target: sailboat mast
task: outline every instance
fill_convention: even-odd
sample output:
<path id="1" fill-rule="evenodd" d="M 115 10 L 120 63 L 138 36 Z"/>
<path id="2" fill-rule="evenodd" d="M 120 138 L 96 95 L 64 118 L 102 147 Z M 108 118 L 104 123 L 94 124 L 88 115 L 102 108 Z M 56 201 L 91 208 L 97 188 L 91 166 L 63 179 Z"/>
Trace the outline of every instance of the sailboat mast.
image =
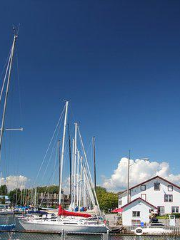
<path id="1" fill-rule="evenodd" d="M 77 192 L 76 190 L 77 194 L 77 204 L 79 210 L 79 169 L 80 155 L 79 151 L 77 151 L 77 190 L 76 188 Z"/>
<path id="2" fill-rule="evenodd" d="M 76 193 L 77 182 L 76 179 L 77 181 L 76 175 L 77 177 L 77 128 L 78 126 L 76 122 L 75 124 L 75 130 L 74 145 L 74 209 L 75 207 L 75 203 L 77 198 Z"/>
<path id="3" fill-rule="evenodd" d="M 57 145 L 58 153 L 59 168 L 59 185 L 60 187 L 61 175 L 61 160 L 60 147 L 60 140 L 58 140 L 58 145 L 57 143 L 58 147 Z"/>
<path id="4" fill-rule="evenodd" d="M 93 139 L 93 153 L 94 167 L 94 186 L 96 192 L 96 162 L 95 149 L 95 137 L 93 137 L 92 141 Z"/>
<path id="5" fill-rule="evenodd" d="M 37 207 L 37 187 L 35 187 L 34 201 L 34 207 Z"/>
<path id="6" fill-rule="evenodd" d="M 65 141 L 66 133 L 67 121 L 68 105 L 69 102 L 67 101 L 66 100 L 65 109 L 64 125 L 63 132 L 62 146 L 61 157 L 60 173 L 59 191 L 59 205 L 61 204 L 62 188 L 62 173 L 63 167 L 64 155 Z"/>
<path id="7" fill-rule="evenodd" d="M 68 126 L 68 131 L 69 145 L 69 157 L 70 171 L 70 201 L 71 199 L 72 185 L 72 165 L 71 150 L 71 143 L 70 134 L 69 123 Z"/>
<path id="8" fill-rule="evenodd" d="M 70 177 L 72 182 L 72 186 L 71 190 L 70 194 L 71 192 L 71 208 L 74 208 L 74 177 L 73 179 L 74 173 L 74 153 L 75 145 L 74 147 L 75 143 L 74 145 L 74 139 L 72 139 L 72 164 L 71 162 L 72 168 L 72 172 Z"/>
<path id="9" fill-rule="evenodd" d="M 9 59 L 9 63 L 7 67 L 8 75 L 6 90 L 4 104 L 3 112 L 2 117 L 0 136 L 0 157 L 1 157 L 2 141 L 4 130 L 5 121 L 5 117 L 7 105 L 7 101 L 9 90 L 10 81 L 11 75 L 12 64 L 13 60 L 15 45 L 17 37 L 17 35 L 18 34 L 14 33 L 13 43 L 12 44 L 11 51 Z"/>

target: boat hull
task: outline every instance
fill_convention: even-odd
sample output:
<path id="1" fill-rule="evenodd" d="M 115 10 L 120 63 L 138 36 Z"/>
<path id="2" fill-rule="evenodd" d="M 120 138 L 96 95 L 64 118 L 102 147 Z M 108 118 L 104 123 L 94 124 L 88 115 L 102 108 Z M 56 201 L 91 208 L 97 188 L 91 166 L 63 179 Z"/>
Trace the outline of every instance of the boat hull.
<path id="1" fill-rule="evenodd" d="M 152 235 L 159 235 L 168 234 L 172 234 L 173 232 L 173 230 L 162 228 L 157 228 L 159 227 L 155 228 L 148 228 L 150 227 L 144 228 L 139 227 L 134 230 L 131 231 L 137 235 L 147 234 Z"/>
<path id="2" fill-rule="evenodd" d="M 0 212 L 0 215 L 13 215 L 14 214 L 13 210 L 12 212 L 8 211 L 10 212 L 6 211 L 2 212 L 4 211 Z"/>
<path id="3" fill-rule="evenodd" d="M 108 229 L 107 229 L 105 225 L 88 225 L 68 224 L 64 224 L 60 222 L 53 222 L 55 223 L 49 222 L 51 223 L 40 222 L 36 223 L 24 220 L 21 220 L 19 221 L 22 227 L 26 230 L 43 231 L 59 232 L 66 231 L 64 232 L 87 233 L 85 232 L 92 233 L 106 233 Z"/>

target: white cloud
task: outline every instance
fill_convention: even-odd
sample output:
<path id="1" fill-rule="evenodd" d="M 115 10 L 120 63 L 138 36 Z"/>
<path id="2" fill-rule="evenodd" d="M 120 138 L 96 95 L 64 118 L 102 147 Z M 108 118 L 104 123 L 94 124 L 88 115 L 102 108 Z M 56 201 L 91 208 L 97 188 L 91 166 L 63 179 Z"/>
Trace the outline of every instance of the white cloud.
<path id="1" fill-rule="evenodd" d="M 135 160 L 130 160 L 130 186 L 136 185 L 137 184 L 157 175 L 158 175 L 178 185 L 180 184 L 180 174 L 175 175 L 170 172 L 170 170 L 169 163 L 165 162 L 157 163 L 159 162 L 152 162 L 142 159 L 137 159 Z M 122 158 L 119 163 L 117 168 L 114 171 L 114 172 L 109 179 L 104 177 L 103 178 L 103 187 L 107 188 L 108 190 L 115 191 L 119 191 L 126 188 L 127 186 L 127 163 L 128 159 L 126 158 Z"/>
<path id="2" fill-rule="evenodd" d="M 27 177 L 21 175 L 17 176 L 9 175 L 11 176 L 9 176 L 5 178 L 0 178 L 0 185 L 6 185 L 8 189 L 8 191 L 10 191 L 16 188 L 24 189 L 26 186 L 27 181 L 28 181 Z"/>

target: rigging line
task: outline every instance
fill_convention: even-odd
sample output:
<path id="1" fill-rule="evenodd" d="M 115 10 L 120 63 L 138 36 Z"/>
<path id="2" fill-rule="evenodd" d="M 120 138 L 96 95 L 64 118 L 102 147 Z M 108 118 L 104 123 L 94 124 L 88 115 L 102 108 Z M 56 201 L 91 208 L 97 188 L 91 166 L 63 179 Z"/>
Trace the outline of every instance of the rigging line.
<path id="1" fill-rule="evenodd" d="M 19 66 L 18 53 L 18 42 L 16 45 L 15 55 L 16 59 L 17 80 L 18 96 L 19 109 L 19 113 L 20 117 L 19 116 L 20 124 L 21 127 L 22 125 L 23 120 L 22 115 L 22 103 L 21 99 L 20 82 Z M 19 141 L 18 147 L 14 148 L 16 149 L 16 153 L 17 159 L 16 161 L 17 173 L 19 170 L 18 171 L 19 167 L 19 159 L 22 159 L 22 144 L 21 144 L 22 142 L 20 137 L 20 143 Z M 13 99 L 12 97 L 11 99 Z M 19 33 L 19 30 L 18 31 Z M 18 176 L 18 173 L 17 174 Z"/>
<path id="2" fill-rule="evenodd" d="M 7 105 L 7 100 L 9 92 L 10 81 L 11 75 L 12 66 L 14 53 L 15 44 L 16 42 L 17 36 L 18 35 L 14 34 L 13 42 L 11 50 L 10 63 L 8 71 L 7 82 L 6 86 L 5 97 L 3 111 L 1 124 L 0 139 L 0 157 L 1 159 L 1 154 L 2 142 L 4 131 L 5 124 L 5 120 Z"/>
<path id="3" fill-rule="evenodd" d="M 0 80 L 3 76 L 8 63 L 9 58 L 11 53 L 11 49 L 10 48 L 9 54 L 8 54 L 6 59 L 2 70 L 1 73 Z"/>
<path id="4" fill-rule="evenodd" d="M 42 182 L 44 178 L 47 171 L 49 165 L 54 152 L 56 147 L 56 144 L 60 130 L 62 123 L 62 121 L 60 125 L 59 124 L 59 129 L 57 129 L 56 134 L 57 135 L 53 138 L 56 138 L 54 142 L 54 145 L 52 147 L 51 153 L 49 157 L 48 162 L 46 166 L 45 170 L 42 177 Z"/>
<path id="5" fill-rule="evenodd" d="M 68 140 L 66 140 L 65 147 L 65 151 L 64 158 L 65 160 L 68 156 L 68 154 L 66 150 L 66 146 L 68 145 Z M 54 172 L 53 170 L 54 178 L 56 173 L 57 173 L 58 168 L 59 167 L 55 168 Z M 58 166 L 59 162 L 60 161 L 56 161 L 56 166 Z M 50 182 L 50 181 L 51 180 L 47 181 Z M 56 154 L 58 153 L 57 151 Z M 57 158 L 57 157 L 56 156 L 56 158 Z M 65 166 L 66 166 L 66 165 L 65 164 Z M 58 179 L 58 178 L 57 177 L 57 179 Z M 63 185 L 63 182 L 62 183 Z"/>
<path id="6" fill-rule="evenodd" d="M 69 108 L 70 110 L 69 110 L 69 114 L 68 113 L 69 117 L 68 118 L 69 120 L 72 119 L 72 121 L 71 122 L 76 122 L 76 120 L 75 119 L 77 119 L 75 118 L 75 115 L 73 111 L 71 104 L 69 104 L 69 106 L 70 108 Z M 70 122 L 70 121 L 69 122 Z"/>
<path id="7" fill-rule="evenodd" d="M 56 166 L 58 165 L 57 157 L 58 153 L 56 150 L 56 155 L 55 159 L 57 159 L 55 161 L 54 170 L 51 174 L 48 180 L 48 183 L 51 182 L 51 181 L 54 177 L 57 172 L 57 168 L 58 169 Z M 45 195 L 47 193 L 48 185 L 46 185 L 45 188 L 45 193 L 43 198 L 41 199 L 40 206 L 41 206 L 46 196 Z"/>
<path id="8" fill-rule="evenodd" d="M 1 73 L 1 75 L 0 80 L 3 76 L 4 72 L 5 71 L 5 75 L 7 75 L 7 71 L 6 73 L 7 69 L 7 68 L 9 65 L 11 53 L 11 48 L 9 52 L 9 53 L 5 62 L 3 69 Z M 4 75 L 3 82 L 1 89 L 2 88 L 1 93 L 0 97 L 1 95 L 0 100 L 2 97 L 2 95 L 5 82 L 4 81 L 6 78 Z M 1 103 L 1 99 L 0 101 Z M 6 72 L 5 70 L 6 69 Z"/>
<path id="9" fill-rule="evenodd" d="M 45 170 L 42 176 L 42 182 L 45 176 L 50 163 L 52 157 L 54 152 L 55 152 L 56 146 L 55 145 L 57 144 L 54 144 L 53 148 L 52 148 L 50 156 L 48 160 L 48 164 L 47 162 Z"/>
<path id="10" fill-rule="evenodd" d="M 2 96 L 3 94 L 6 81 L 9 68 L 11 60 L 12 54 L 12 52 L 10 52 L 10 53 L 7 65 L 4 77 L 2 86 L 0 96 L 0 103 L 1 105 Z"/>
<path id="11" fill-rule="evenodd" d="M 89 150 L 91 150 L 92 145 L 92 141 L 91 140 L 87 149 L 87 156 L 89 153 L 90 152 L 90 159 L 92 159 L 92 155 L 91 152 L 93 152 Z"/>
<path id="12" fill-rule="evenodd" d="M 19 93 L 18 96 L 19 94 L 19 100 L 20 114 L 20 124 L 22 124 L 22 119 L 23 121 L 22 116 L 22 101 L 20 87 L 20 80 L 19 67 L 18 52 L 18 46 L 17 44 L 16 51 L 16 61 L 17 73 L 18 87 L 19 92 L 18 90 Z"/>
<path id="13" fill-rule="evenodd" d="M 93 185 L 92 177 L 90 171 L 88 162 L 86 153 L 83 142 L 79 127 L 78 125 L 78 131 L 80 139 L 80 141 L 82 146 L 85 159 L 85 162 L 88 172 L 90 183 L 94 196 L 96 200 L 96 202 L 100 213 L 99 201 L 98 203 L 98 201 L 96 192 L 94 188 L 94 183 Z"/>
<path id="14" fill-rule="evenodd" d="M 42 162 L 38 171 L 38 173 L 34 181 L 34 186 L 36 182 L 38 177 L 39 177 L 40 172 L 44 163 L 46 157 L 52 142 L 55 134 L 59 125 L 60 122 L 62 118 L 63 114 L 65 110 L 65 106 L 64 105 L 63 111 L 62 111 L 57 124 L 54 131 L 50 141 L 47 149 Z"/>
<path id="15" fill-rule="evenodd" d="M 55 175 L 57 170 L 58 160 L 58 151 L 56 151 L 55 159 L 53 169 L 53 174 L 54 172 L 52 182 L 56 181 L 55 180 Z"/>
<path id="16" fill-rule="evenodd" d="M 91 176 L 88 162 L 87 157 L 87 156 L 84 145 L 80 131 L 79 126 L 78 127 L 78 131 L 80 139 L 81 144 L 83 151 L 83 153 L 85 158 L 85 162 L 89 175 L 91 181 L 92 183 L 92 179 Z"/>

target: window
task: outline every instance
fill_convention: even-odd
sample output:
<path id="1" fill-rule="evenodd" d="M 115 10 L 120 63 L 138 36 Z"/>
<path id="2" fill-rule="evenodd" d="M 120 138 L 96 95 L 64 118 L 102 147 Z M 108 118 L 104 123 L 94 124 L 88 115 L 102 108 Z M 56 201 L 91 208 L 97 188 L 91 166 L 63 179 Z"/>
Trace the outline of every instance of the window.
<path id="1" fill-rule="evenodd" d="M 168 185 L 168 191 L 173 191 L 173 186 L 172 185 Z"/>
<path id="2" fill-rule="evenodd" d="M 173 202 L 173 195 L 171 195 L 165 194 L 164 197 L 164 202 Z"/>
<path id="3" fill-rule="evenodd" d="M 141 194 L 141 198 L 146 201 L 146 194 Z"/>
<path id="4" fill-rule="evenodd" d="M 160 189 L 160 183 L 156 182 L 155 184 L 154 182 L 154 189 L 155 191 L 159 191 Z"/>
<path id="5" fill-rule="evenodd" d="M 141 185 L 140 188 L 141 191 L 145 191 L 146 189 L 146 185 Z"/>
<path id="6" fill-rule="evenodd" d="M 122 198 L 120 198 L 119 200 L 119 204 L 121 207 L 122 203 Z"/>
<path id="7" fill-rule="evenodd" d="M 140 211 L 132 211 L 132 216 L 135 217 L 140 217 Z"/>
<path id="8" fill-rule="evenodd" d="M 159 206 L 157 207 L 158 209 L 158 214 L 161 216 L 165 214 L 165 210 L 164 206 Z"/>
<path id="9" fill-rule="evenodd" d="M 173 206 L 172 207 L 172 213 L 179 213 L 179 207 Z"/>

